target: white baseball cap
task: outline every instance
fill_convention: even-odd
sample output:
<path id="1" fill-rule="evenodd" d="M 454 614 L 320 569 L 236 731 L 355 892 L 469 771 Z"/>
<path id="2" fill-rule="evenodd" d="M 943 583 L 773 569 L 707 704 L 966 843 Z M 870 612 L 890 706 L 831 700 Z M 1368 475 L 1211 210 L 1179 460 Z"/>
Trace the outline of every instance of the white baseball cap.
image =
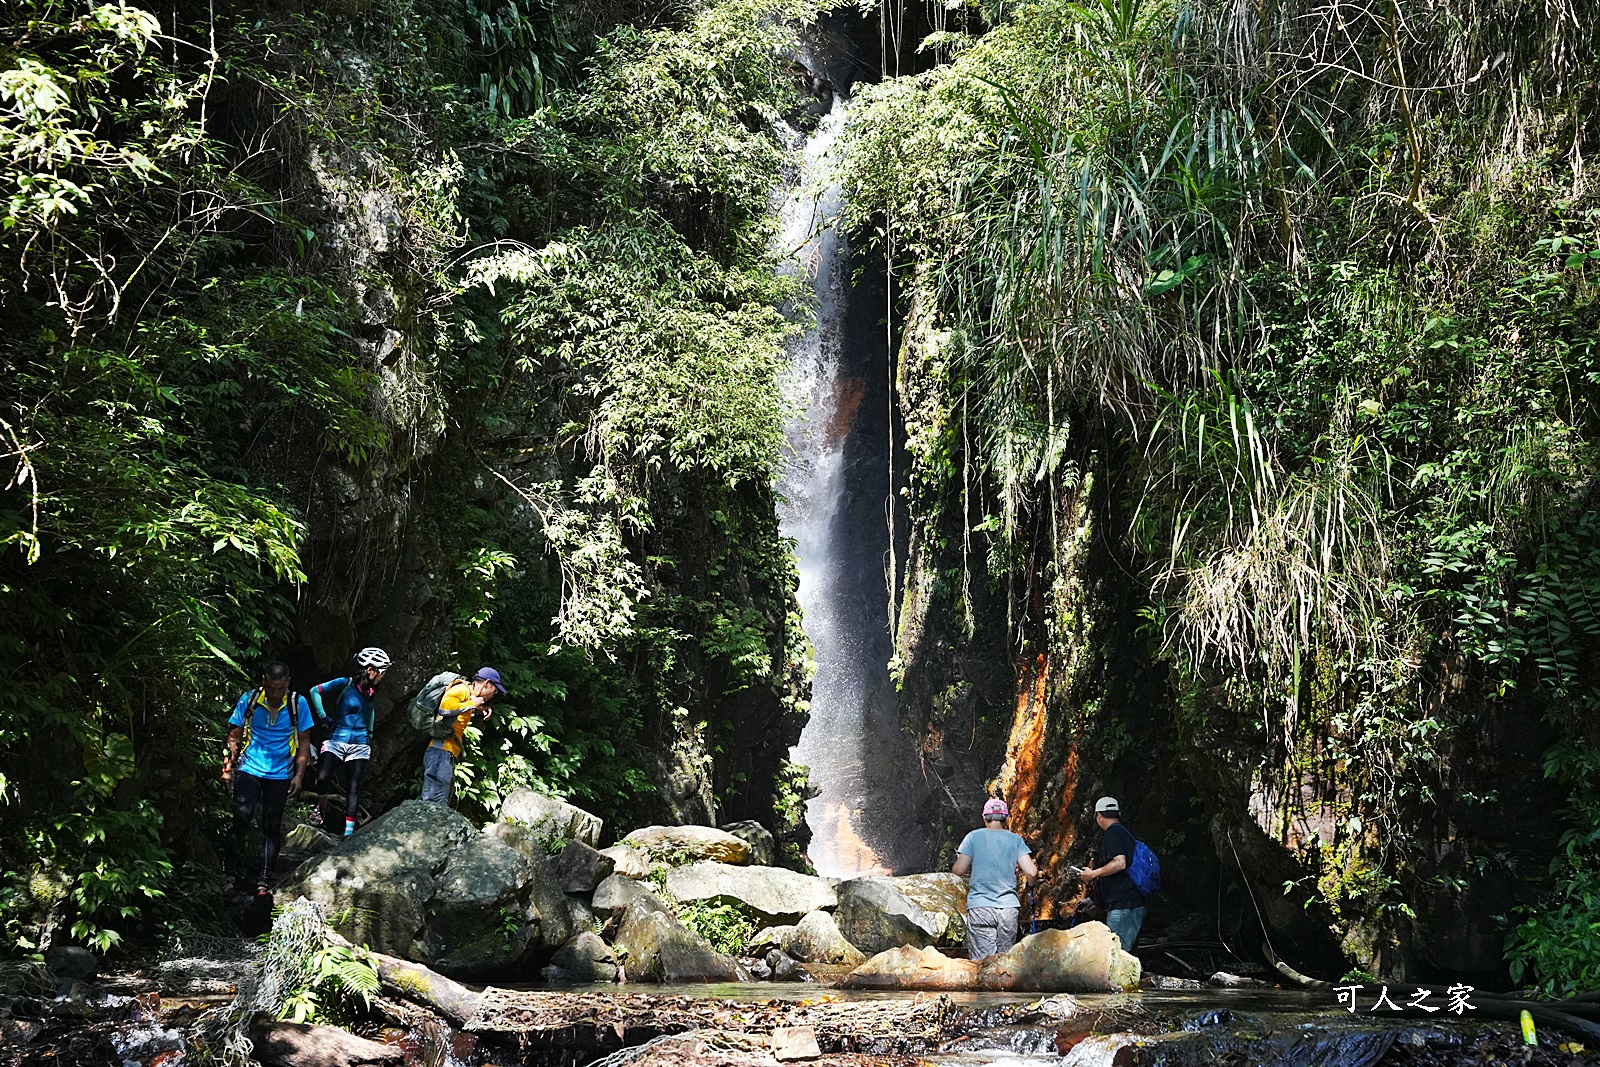
<path id="1" fill-rule="evenodd" d="M 1115 815 L 1120 812 L 1120 806 L 1115 797 L 1105 796 L 1098 799 L 1095 805 L 1095 810 L 1096 814 L 1108 814 Z"/>

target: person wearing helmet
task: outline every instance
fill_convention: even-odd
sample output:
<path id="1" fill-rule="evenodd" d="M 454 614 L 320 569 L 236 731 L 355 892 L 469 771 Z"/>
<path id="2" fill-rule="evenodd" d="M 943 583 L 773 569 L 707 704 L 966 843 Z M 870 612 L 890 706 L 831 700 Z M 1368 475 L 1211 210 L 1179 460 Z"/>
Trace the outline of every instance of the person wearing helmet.
<path id="1" fill-rule="evenodd" d="M 321 797 L 334 791 L 336 781 L 342 776 L 347 800 L 343 834 L 349 837 L 354 831 L 361 782 L 370 759 L 373 733 L 374 694 L 392 660 L 381 648 L 366 647 L 355 656 L 355 671 L 351 676 L 332 679 L 312 688 L 308 694 L 310 706 L 318 721 L 330 723 L 330 732 L 322 747 L 318 765 L 317 792 Z"/>
<path id="2" fill-rule="evenodd" d="M 423 768 L 424 772 L 421 801 L 448 805 L 455 764 L 463 755 L 466 728 L 476 716 L 488 717 L 490 700 L 506 691 L 498 671 L 485 666 L 479 669 L 471 680 L 458 680 L 446 689 L 439 703 L 439 713 L 456 715 L 450 736 L 434 739 L 424 751 Z"/>
<path id="3" fill-rule="evenodd" d="M 1016 888 L 1016 875 L 1019 869 L 1030 886 L 1036 881 L 1038 871 L 1029 847 L 1021 837 L 1004 827 L 1009 814 L 1005 801 L 992 796 L 985 803 L 982 813 L 984 827 L 968 833 L 961 843 L 952 870 L 957 875 L 970 875 L 966 902 L 967 948 L 969 958 L 976 960 L 1011 949 L 1016 943 L 1020 902 Z"/>

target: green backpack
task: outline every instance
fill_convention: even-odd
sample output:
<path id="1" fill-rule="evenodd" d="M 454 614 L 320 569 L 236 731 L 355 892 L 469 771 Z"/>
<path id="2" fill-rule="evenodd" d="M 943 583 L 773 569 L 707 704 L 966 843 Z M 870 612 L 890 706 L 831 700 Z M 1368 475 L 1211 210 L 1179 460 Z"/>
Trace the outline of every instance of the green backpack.
<path id="1" fill-rule="evenodd" d="M 432 738 L 441 739 L 452 735 L 456 716 L 441 716 L 440 704 L 449 687 L 465 678 L 449 671 L 434 675 L 408 704 L 408 717 L 412 726 Z"/>

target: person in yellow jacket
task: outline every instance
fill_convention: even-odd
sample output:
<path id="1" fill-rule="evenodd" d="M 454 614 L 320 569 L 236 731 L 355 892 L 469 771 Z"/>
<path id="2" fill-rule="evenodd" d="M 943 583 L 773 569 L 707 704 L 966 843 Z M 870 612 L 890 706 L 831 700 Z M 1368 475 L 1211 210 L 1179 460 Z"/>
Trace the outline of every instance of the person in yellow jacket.
<path id="1" fill-rule="evenodd" d="M 461 758 L 464 748 L 464 731 L 477 714 L 486 719 L 489 713 L 488 703 L 495 695 L 507 692 L 497 670 L 485 667 L 478 670 L 471 680 L 458 680 L 446 689 L 440 701 L 439 710 L 442 715 L 456 714 L 452 734 L 432 740 L 424 753 L 423 765 L 424 773 L 421 801 L 448 804 L 456 761 Z"/>

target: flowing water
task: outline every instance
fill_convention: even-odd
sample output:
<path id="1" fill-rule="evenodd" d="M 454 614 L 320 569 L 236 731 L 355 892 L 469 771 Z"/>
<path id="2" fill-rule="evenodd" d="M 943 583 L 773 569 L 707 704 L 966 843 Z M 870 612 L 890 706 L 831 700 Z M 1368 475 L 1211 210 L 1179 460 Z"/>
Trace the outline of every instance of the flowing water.
<path id="1" fill-rule="evenodd" d="M 838 877 L 889 873 L 916 867 L 926 848 L 913 824 L 914 804 L 908 797 L 909 744 L 897 726 L 895 693 L 886 665 L 891 654 L 884 566 L 889 544 L 884 508 L 890 496 L 887 469 L 890 427 L 887 342 L 872 323 L 883 318 L 881 306 L 866 307 L 853 283 L 848 239 L 837 223 L 843 194 L 829 172 L 847 116 L 846 102 L 840 97 L 795 155 L 798 174 L 778 207 L 781 249 L 812 289 L 817 323 L 792 345 L 787 391 L 797 415 L 785 429 L 790 453 L 781 486 L 780 531 L 795 542 L 803 625 L 815 653 L 815 673 L 809 721 L 791 758 L 811 768 L 810 782 L 820 791 L 807 805 L 812 864 L 821 875 Z"/>

